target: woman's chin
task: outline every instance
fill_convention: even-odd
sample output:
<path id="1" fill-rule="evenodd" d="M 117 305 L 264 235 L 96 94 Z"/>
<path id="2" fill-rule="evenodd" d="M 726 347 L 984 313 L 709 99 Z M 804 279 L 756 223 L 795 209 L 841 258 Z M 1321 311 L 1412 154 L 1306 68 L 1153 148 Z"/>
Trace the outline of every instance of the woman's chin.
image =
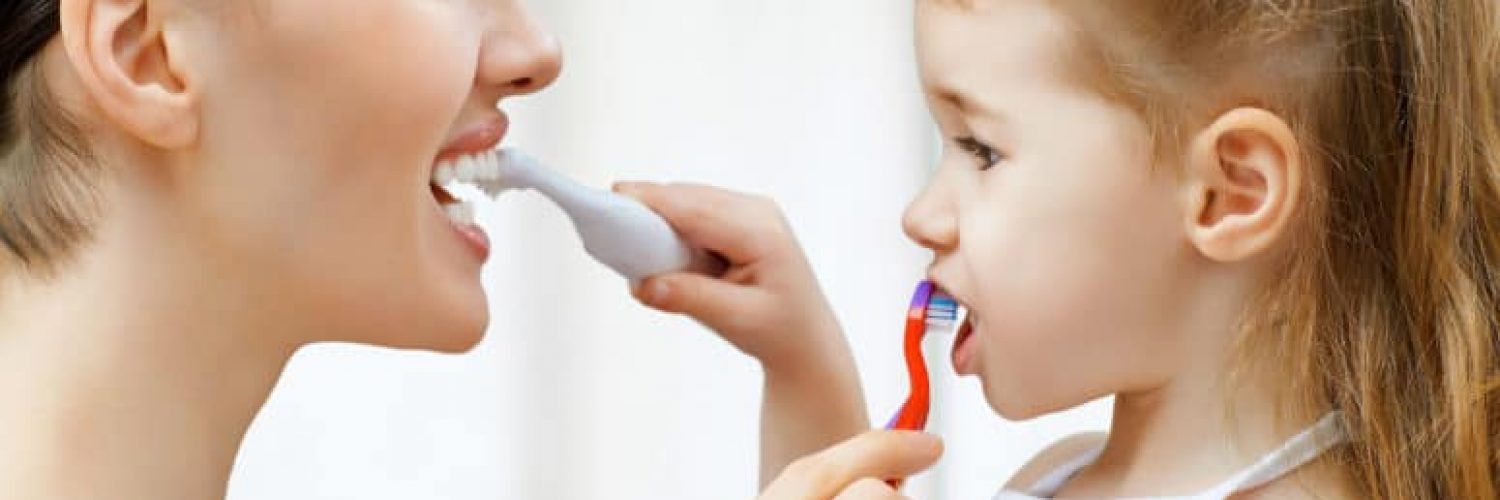
<path id="1" fill-rule="evenodd" d="M 483 340 L 488 324 L 488 313 L 482 313 L 473 318 L 465 318 L 465 321 L 453 321 L 457 318 L 449 318 L 445 321 L 435 321 L 419 327 L 398 332 L 375 344 L 390 348 L 429 351 L 446 354 L 464 354 L 474 349 Z"/>
<path id="2" fill-rule="evenodd" d="M 447 354 L 464 354 L 473 350 L 484 337 L 485 327 L 478 327 L 434 336 L 426 345 L 416 346 L 414 348 Z"/>
<path id="3" fill-rule="evenodd" d="M 432 319 L 427 325 L 413 331 L 410 348 L 428 350 L 443 353 L 457 354 L 466 353 L 475 348 L 483 338 L 491 320 L 485 294 L 481 291 L 476 299 L 466 300 L 462 306 L 454 308 L 449 315 L 440 319 Z"/>
<path id="4" fill-rule="evenodd" d="M 444 293 L 407 295 L 400 303 L 404 305 L 396 316 L 384 315 L 385 319 L 374 324 L 368 324 L 363 343 L 392 348 L 418 350 L 457 354 L 469 352 L 482 340 L 490 322 L 490 314 L 486 294 L 477 282 L 460 290 L 449 289 Z"/>

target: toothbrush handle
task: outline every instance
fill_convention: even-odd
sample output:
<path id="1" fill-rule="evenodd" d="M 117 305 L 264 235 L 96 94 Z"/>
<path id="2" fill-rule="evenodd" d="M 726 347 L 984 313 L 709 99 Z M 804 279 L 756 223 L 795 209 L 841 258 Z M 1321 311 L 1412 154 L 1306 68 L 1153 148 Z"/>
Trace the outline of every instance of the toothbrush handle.
<path id="1" fill-rule="evenodd" d="M 568 214 L 590 255 L 626 278 L 635 281 L 659 274 L 682 271 L 714 276 L 723 275 L 729 264 L 722 258 L 710 252 L 690 246 L 663 217 L 638 201 L 622 195 L 585 186 L 517 151 L 503 150 L 499 156 L 502 172 L 508 186 L 534 189 L 551 200 Z"/>

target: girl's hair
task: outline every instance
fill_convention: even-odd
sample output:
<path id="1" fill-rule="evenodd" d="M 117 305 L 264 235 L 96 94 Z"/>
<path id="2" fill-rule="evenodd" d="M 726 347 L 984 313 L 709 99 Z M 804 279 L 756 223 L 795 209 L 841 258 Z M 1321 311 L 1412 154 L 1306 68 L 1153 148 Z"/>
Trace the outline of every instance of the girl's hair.
<path id="1" fill-rule="evenodd" d="M 0 268 L 19 266 L 34 271 L 49 271 L 88 237 L 89 184 L 92 162 L 80 130 L 57 103 L 47 86 L 39 54 L 56 36 L 59 30 L 58 0 L 4 0 L 0 5 L 0 118 L 0 260 L 7 263 Z"/>
<path id="2" fill-rule="evenodd" d="M 1056 0 L 1078 15 L 1083 61 L 1106 64 L 1101 88 L 1135 106 L 1156 130 L 1159 148 L 1174 155 L 1187 134 L 1233 106 L 1256 106 L 1277 112 L 1295 128 L 1306 150 L 1308 188 L 1288 252 L 1266 293 L 1247 311 L 1235 374 L 1271 374 L 1284 422 L 1310 422 L 1328 410 L 1341 409 L 1354 442 L 1335 453 L 1333 462 L 1363 497 L 1398 499 L 1496 499 L 1500 462 L 1500 202 L 1500 3 L 1495 0 Z"/>

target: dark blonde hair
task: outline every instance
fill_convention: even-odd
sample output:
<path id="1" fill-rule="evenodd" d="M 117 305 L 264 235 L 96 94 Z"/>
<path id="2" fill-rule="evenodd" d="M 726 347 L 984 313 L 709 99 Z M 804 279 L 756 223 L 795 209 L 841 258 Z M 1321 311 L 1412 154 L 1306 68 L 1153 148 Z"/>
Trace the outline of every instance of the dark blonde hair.
<path id="1" fill-rule="evenodd" d="M 1167 157 L 1184 143 L 1185 134 L 1232 107 L 1253 106 L 1277 112 L 1294 127 L 1306 150 L 1308 188 L 1282 269 L 1246 313 L 1236 374 L 1271 374 L 1284 422 L 1310 422 L 1329 410 L 1340 409 L 1354 442 L 1337 450 L 1332 462 L 1364 498 L 1415 499 L 1496 499 L 1500 451 L 1500 166 L 1500 3 L 1490 0 L 1056 0 L 1078 17 L 1083 59 L 1103 74 L 1101 89 L 1134 105 L 1152 126 Z"/>
<path id="2" fill-rule="evenodd" d="M 62 109 L 48 88 L 38 54 L 57 36 L 59 17 L 57 0 L 6 0 L 0 7 L 0 87 L 5 91 L 0 102 L 0 248 L 0 267 L 43 272 L 50 271 L 88 237 L 91 168 L 93 164 L 78 126 Z"/>

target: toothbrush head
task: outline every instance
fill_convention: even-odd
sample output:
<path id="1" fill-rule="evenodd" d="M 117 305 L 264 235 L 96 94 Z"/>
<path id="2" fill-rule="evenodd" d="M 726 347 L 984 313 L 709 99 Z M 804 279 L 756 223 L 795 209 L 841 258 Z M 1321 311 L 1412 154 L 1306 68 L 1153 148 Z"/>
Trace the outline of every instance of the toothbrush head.
<path id="1" fill-rule="evenodd" d="M 434 175 L 434 184 L 447 189 L 457 185 L 471 185 L 492 198 L 507 190 L 524 188 L 526 181 L 532 177 L 527 173 L 535 169 L 536 161 L 515 150 L 497 150 L 493 149 L 465 155 L 444 161 L 437 166 Z"/>
<path id="2" fill-rule="evenodd" d="M 957 324 L 961 314 L 961 308 L 955 299 L 940 290 L 934 290 L 928 303 L 926 314 L 926 325 L 930 328 L 948 328 Z"/>
<path id="3" fill-rule="evenodd" d="M 530 188 L 532 180 L 540 164 L 533 158 L 515 149 L 507 148 L 488 151 L 481 156 L 479 163 L 484 166 L 477 168 L 490 175 L 479 180 L 476 185 L 489 196 L 496 197 L 508 190 Z"/>

